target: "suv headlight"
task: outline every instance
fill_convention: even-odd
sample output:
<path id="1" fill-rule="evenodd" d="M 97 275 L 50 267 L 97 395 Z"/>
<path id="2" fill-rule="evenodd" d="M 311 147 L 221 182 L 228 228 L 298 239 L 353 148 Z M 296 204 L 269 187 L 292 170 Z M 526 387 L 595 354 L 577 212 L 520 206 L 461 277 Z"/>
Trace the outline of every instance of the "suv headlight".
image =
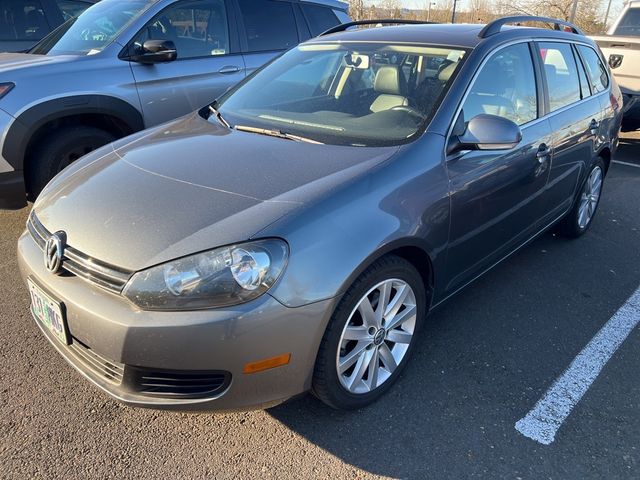
<path id="1" fill-rule="evenodd" d="M 11 90 L 15 87 L 15 83 L 0 83 L 0 99 L 4 97 Z"/>
<path id="2" fill-rule="evenodd" d="M 173 311 L 178 310 L 191 310 L 232 306 L 247 302 L 262 295 L 273 286 L 284 270 L 288 257 L 288 246 L 283 240 L 267 239 L 217 249 L 176 260 L 137 273 L 130 279 L 123 292 L 124 296 L 137 306 L 145 310 Z"/>

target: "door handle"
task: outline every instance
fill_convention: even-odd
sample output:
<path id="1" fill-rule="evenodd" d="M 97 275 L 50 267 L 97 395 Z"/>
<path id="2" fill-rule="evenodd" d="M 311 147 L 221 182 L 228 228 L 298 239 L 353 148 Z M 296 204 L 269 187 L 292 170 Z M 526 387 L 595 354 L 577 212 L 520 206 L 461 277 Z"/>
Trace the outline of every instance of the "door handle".
<path id="1" fill-rule="evenodd" d="M 590 131 L 593 135 L 597 135 L 599 131 L 600 126 L 600 122 L 596 121 L 598 120 L 593 119 L 590 124 L 589 129 Z"/>
<path id="2" fill-rule="evenodd" d="M 548 145 L 544 143 L 540 145 L 536 154 L 537 159 L 540 164 L 544 164 L 548 159 L 551 153 L 551 150 Z"/>
<path id="3" fill-rule="evenodd" d="M 237 66 L 226 66 L 221 68 L 218 72 L 218 73 L 223 74 L 231 74 L 240 72 L 241 68 Z"/>

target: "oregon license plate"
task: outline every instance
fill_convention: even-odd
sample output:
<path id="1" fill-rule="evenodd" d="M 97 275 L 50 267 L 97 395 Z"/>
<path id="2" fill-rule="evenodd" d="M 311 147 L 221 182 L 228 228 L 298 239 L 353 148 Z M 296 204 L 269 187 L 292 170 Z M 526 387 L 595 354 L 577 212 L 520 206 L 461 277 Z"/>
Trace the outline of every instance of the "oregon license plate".
<path id="1" fill-rule="evenodd" d="M 28 280 L 29 291 L 31 298 L 31 310 L 34 317 L 38 321 L 45 327 L 58 339 L 65 344 L 69 345 L 67 330 L 62 305 L 46 293 L 39 287 L 30 280 Z"/>

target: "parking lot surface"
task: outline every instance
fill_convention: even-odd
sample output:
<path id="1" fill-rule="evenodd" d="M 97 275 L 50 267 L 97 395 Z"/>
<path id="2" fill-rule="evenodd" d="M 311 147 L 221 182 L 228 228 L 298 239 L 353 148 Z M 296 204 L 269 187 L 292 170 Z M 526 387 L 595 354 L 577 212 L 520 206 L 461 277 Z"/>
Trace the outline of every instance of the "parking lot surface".
<path id="1" fill-rule="evenodd" d="M 0 212 L 0 323 L 2 330 L 0 373 L 0 462 L 3 478 L 312 478 L 366 478 L 380 476 L 398 478 L 640 478 L 640 328 L 633 328 L 559 428 L 552 443 L 544 445 L 520 434 L 514 425 L 529 412 L 640 285 L 640 167 L 640 136 L 634 134 L 623 141 L 617 160 L 609 173 L 599 213 L 589 234 L 574 242 L 547 233 L 438 309 L 428 319 L 412 359 L 399 383 L 378 403 L 360 412 L 344 413 L 332 411 L 308 395 L 267 411 L 194 415 L 135 409 L 116 403 L 83 380 L 43 338 L 28 312 L 28 295 L 17 271 L 15 245 L 29 211 Z"/>

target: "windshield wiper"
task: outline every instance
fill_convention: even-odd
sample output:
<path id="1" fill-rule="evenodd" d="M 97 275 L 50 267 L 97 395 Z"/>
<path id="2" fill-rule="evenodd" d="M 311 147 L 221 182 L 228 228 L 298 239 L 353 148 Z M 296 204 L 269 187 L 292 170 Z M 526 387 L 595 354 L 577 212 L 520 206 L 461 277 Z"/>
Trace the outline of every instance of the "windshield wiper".
<path id="1" fill-rule="evenodd" d="M 221 124 L 230 129 L 232 128 L 230 124 L 226 121 L 222 115 L 214 106 L 216 103 L 214 102 L 213 104 L 209 105 L 209 109 L 210 111 L 217 119 Z"/>
<path id="2" fill-rule="evenodd" d="M 234 128 L 239 131 L 241 131 L 280 138 L 295 141 L 321 145 L 323 143 L 315 140 L 300 136 L 280 131 L 281 130 L 273 130 L 255 127 L 236 125 Z"/>

